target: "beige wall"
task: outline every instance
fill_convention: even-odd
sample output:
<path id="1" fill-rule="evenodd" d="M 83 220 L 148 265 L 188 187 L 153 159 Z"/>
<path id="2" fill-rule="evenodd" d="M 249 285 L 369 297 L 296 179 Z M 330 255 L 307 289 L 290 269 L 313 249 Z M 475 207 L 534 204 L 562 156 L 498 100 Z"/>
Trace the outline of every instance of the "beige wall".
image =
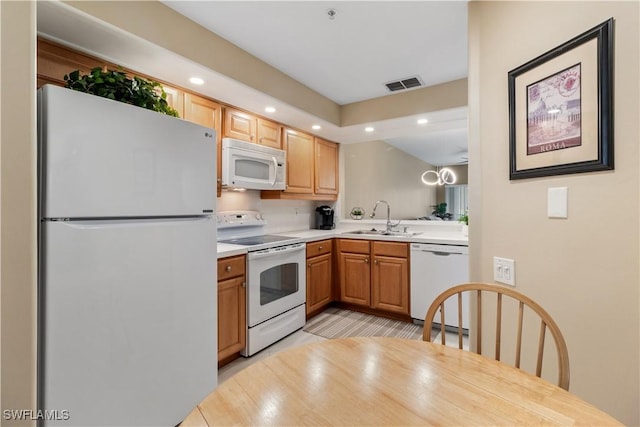
<path id="1" fill-rule="evenodd" d="M 639 406 L 639 286 L 639 126 L 639 2 L 489 2 L 470 2 L 469 33 L 470 211 L 473 225 L 470 230 L 471 279 L 492 282 L 492 256 L 513 258 L 516 263 L 516 287 L 542 304 L 557 321 L 566 339 L 570 356 L 571 376 L 570 390 L 629 425 L 640 425 Z M 514 181 L 509 181 L 507 72 L 602 22 L 615 17 L 615 171 L 610 171 Z M 566 185 L 569 192 L 569 218 L 547 219 L 547 188 Z"/>
<path id="2" fill-rule="evenodd" d="M 0 5 L 1 52 L 0 67 L 1 84 L 0 129 L 1 140 L 0 145 L 0 261 L 1 389 L 1 409 L 35 409 L 36 338 L 36 208 L 35 61 L 35 3 L 2 1 Z M 3 425 L 20 424 L 3 420 Z"/>
<path id="3" fill-rule="evenodd" d="M 389 202 L 391 206 L 391 218 L 396 219 L 413 219 L 430 214 L 432 210 L 431 206 L 435 204 L 435 188 L 422 184 L 420 177 L 425 170 L 435 169 L 433 166 L 382 141 L 375 141 L 362 143 L 342 145 L 340 155 L 344 162 L 344 192 L 343 196 L 345 217 L 349 219 L 349 213 L 352 208 L 357 206 L 365 209 L 367 216 L 371 213 L 376 201 L 381 199 Z M 376 212 L 376 218 L 386 218 L 386 207 L 380 206 Z"/>
<path id="4" fill-rule="evenodd" d="M 422 113 L 438 111 L 467 106 L 467 79 L 465 78 L 420 89 L 353 103 L 342 106 L 341 111 L 341 126 L 347 126 L 374 121 L 390 119 L 412 115 L 418 112 Z"/>

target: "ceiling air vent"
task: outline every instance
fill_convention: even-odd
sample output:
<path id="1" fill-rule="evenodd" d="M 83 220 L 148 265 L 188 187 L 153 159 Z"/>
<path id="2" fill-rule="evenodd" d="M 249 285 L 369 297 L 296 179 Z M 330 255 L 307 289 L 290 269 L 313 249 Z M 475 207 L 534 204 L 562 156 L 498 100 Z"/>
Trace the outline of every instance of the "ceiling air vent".
<path id="1" fill-rule="evenodd" d="M 415 76 L 416 77 L 412 77 L 396 81 L 389 82 L 385 84 L 389 91 L 394 91 L 403 90 L 411 88 L 419 87 L 423 85 L 419 77 Z"/>

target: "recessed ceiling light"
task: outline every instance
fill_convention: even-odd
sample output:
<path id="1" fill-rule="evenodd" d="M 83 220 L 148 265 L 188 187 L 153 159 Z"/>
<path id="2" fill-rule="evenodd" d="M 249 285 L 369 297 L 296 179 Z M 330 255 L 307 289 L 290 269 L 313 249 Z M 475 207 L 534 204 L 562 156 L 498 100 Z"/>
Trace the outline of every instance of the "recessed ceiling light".
<path id="1" fill-rule="evenodd" d="M 373 132 L 375 129 L 374 128 L 369 126 L 370 127 L 366 127 L 365 130 L 364 128 L 365 132 Z"/>
<path id="2" fill-rule="evenodd" d="M 276 110 L 276 108 L 271 106 L 267 106 L 265 109 L 265 112 L 270 113 L 274 113 Z"/>
<path id="3" fill-rule="evenodd" d="M 192 77 L 188 80 L 193 84 L 199 85 L 203 85 L 204 84 L 204 80 L 202 78 L 196 77 Z"/>
<path id="4" fill-rule="evenodd" d="M 420 125 L 427 124 L 428 122 L 429 121 L 425 118 L 420 118 L 422 119 L 418 119 L 417 122 Z"/>
<path id="5" fill-rule="evenodd" d="M 317 130 L 321 129 L 321 126 L 316 124 L 317 125 L 313 125 L 312 128 L 313 130 Z"/>

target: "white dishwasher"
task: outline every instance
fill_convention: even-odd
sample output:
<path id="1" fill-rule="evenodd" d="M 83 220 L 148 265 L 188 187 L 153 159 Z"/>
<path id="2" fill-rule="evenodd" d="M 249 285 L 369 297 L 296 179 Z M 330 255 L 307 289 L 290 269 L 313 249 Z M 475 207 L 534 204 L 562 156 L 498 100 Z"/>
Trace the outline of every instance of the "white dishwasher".
<path id="1" fill-rule="evenodd" d="M 411 315 L 413 319 L 424 320 L 428 308 L 433 300 L 446 289 L 458 284 L 469 282 L 468 263 L 468 246 L 462 246 L 421 243 L 411 243 L 410 272 L 410 287 Z M 456 314 L 444 317 L 446 324 L 450 326 L 457 326 L 457 298 L 450 298 L 445 305 L 445 312 Z M 463 328 L 469 329 L 469 309 L 468 298 L 463 298 Z M 439 322 L 440 318 L 437 314 L 434 321 Z"/>

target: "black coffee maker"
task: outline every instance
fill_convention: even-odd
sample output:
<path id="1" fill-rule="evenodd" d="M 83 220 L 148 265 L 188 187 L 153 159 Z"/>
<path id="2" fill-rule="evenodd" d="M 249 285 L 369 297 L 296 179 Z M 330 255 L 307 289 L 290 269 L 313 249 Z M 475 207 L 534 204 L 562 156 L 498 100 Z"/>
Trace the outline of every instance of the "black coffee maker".
<path id="1" fill-rule="evenodd" d="M 316 218 L 316 229 L 325 230 L 329 230 L 335 228 L 334 217 L 334 210 L 329 206 L 320 206 L 316 208 L 315 216 Z"/>

